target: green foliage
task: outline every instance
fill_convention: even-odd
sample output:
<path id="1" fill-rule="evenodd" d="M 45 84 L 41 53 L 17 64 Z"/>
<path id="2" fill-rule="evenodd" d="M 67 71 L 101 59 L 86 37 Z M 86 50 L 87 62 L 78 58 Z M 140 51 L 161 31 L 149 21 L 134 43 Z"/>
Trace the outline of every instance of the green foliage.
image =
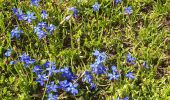
<path id="1" fill-rule="evenodd" d="M 72 70 L 75 74 L 81 73 L 85 70 L 90 68 L 90 64 L 94 62 L 92 52 L 97 49 L 106 52 L 108 56 L 108 59 L 105 65 L 108 67 L 115 64 L 119 69 L 126 71 L 133 70 L 136 74 L 136 79 L 132 81 L 128 81 L 125 79 L 118 82 L 105 81 L 105 80 L 95 76 L 96 81 L 99 86 L 96 91 L 92 92 L 89 89 L 80 91 L 79 95 L 75 97 L 68 97 L 66 98 L 87 100 L 91 99 L 102 100 L 111 100 L 111 98 L 124 97 L 129 96 L 131 100 L 170 100 L 170 77 L 167 75 L 170 75 L 170 34 L 170 0 L 125 0 L 121 3 L 114 5 L 113 0 L 98 0 L 101 5 L 99 12 L 93 12 L 92 6 L 97 0 L 41 0 L 40 8 L 34 7 L 29 5 L 29 0 L 19 2 L 19 0 L 0 0 L 0 100 L 40 100 L 43 95 L 43 89 L 41 89 L 35 81 L 35 76 L 31 71 L 33 67 L 32 65 L 29 69 L 24 69 L 23 64 L 17 64 L 13 66 L 7 64 L 12 60 L 15 60 L 24 52 L 28 53 L 31 57 L 43 63 L 48 59 L 55 62 L 58 68 L 65 66 L 71 66 Z M 49 15 L 48 23 L 54 24 L 57 28 L 51 36 L 47 36 L 47 38 L 40 40 L 33 31 L 33 27 L 29 26 L 35 26 L 37 22 L 44 21 L 40 18 L 41 8 L 47 11 Z M 32 22 L 31 25 L 27 24 L 23 21 L 18 21 L 12 12 L 13 7 L 21 8 L 24 12 L 28 11 L 33 11 L 37 17 L 37 20 Z M 19 40 L 10 40 L 10 33 L 16 24 L 23 30 L 24 34 Z M 69 21 L 65 21 L 61 24 L 64 18 L 69 15 L 68 8 L 74 6 L 78 9 L 78 18 L 76 19 L 72 17 Z M 125 63 L 125 58 L 128 53 L 132 53 L 138 62 L 133 66 L 127 66 Z M 124 8 L 131 5 L 134 12 L 133 14 L 127 16 L 123 15 Z M 5 58 L 4 53 L 9 47 L 13 47 L 14 51 L 10 58 Z M 144 69 L 142 65 L 143 60 L 147 62 L 149 66 L 149 69 Z"/>

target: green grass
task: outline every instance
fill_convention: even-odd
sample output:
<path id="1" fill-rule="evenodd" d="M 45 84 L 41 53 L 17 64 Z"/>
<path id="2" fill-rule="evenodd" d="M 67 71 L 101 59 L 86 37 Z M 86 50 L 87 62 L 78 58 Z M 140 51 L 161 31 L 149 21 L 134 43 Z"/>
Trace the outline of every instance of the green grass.
<path id="1" fill-rule="evenodd" d="M 113 0 L 98 0 L 101 5 L 99 12 L 93 12 L 92 7 L 96 0 L 71 0 L 60 2 L 62 0 L 42 0 L 39 8 L 34 7 L 29 5 L 29 0 L 19 2 L 19 0 L 0 0 L 0 99 L 5 100 L 40 100 L 43 95 L 43 88 L 38 85 L 35 81 L 35 76 L 31 71 L 33 67 L 32 65 L 27 69 L 23 68 L 23 64 L 17 64 L 13 67 L 8 64 L 11 60 L 15 60 L 25 51 L 31 58 L 35 58 L 39 63 L 36 64 L 42 64 L 47 60 L 55 61 L 58 69 L 65 66 L 70 66 L 75 74 L 81 73 L 85 70 L 90 69 L 90 64 L 94 63 L 94 57 L 92 56 L 92 52 L 97 49 L 102 52 L 106 52 L 108 56 L 105 66 L 108 68 L 112 65 L 116 65 L 120 69 L 126 71 L 132 70 L 137 78 L 133 81 L 121 80 L 118 82 L 112 82 L 105 80 L 106 78 L 96 76 L 95 81 L 99 85 L 98 90 L 92 93 L 84 89 L 81 89 L 79 94 L 75 97 L 66 95 L 66 94 L 61 95 L 61 98 L 85 100 L 93 99 L 100 100 L 111 100 L 111 98 L 124 97 L 129 96 L 131 100 L 170 100 L 170 20 L 170 0 L 123 0 L 122 4 L 113 5 Z M 42 9 L 46 10 L 49 15 L 49 19 L 44 21 L 54 24 L 57 28 L 51 36 L 47 36 L 45 39 L 39 40 L 35 33 L 34 34 L 32 26 L 36 26 L 38 22 L 43 21 L 40 17 L 40 14 Z M 30 24 L 26 24 L 25 21 L 18 21 L 16 17 L 12 12 L 13 7 L 21 8 L 25 12 L 29 10 L 35 12 L 37 19 Z M 10 39 L 10 33 L 16 24 L 25 32 L 20 39 Z M 59 24 L 66 16 L 70 14 L 67 9 L 74 6 L 78 9 L 78 18 L 76 19 L 72 18 L 68 21 Z M 137 59 L 137 63 L 133 66 L 128 66 L 125 64 L 126 56 L 129 52 Z M 132 6 L 133 14 L 126 16 L 122 14 L 125 7 Z M 4 53 L 11 46 L 14 50 L 10 58 L 5 58 Z M 149 69 L 142 68 L 142 62 L 145 61 L 149 64 Z"/>

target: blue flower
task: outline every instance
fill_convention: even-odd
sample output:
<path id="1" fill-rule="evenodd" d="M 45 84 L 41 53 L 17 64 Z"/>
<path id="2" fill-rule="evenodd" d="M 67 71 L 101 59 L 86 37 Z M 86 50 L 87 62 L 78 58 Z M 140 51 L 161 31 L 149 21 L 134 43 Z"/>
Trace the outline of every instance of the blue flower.
<path id="1" fill-rule="evenodd" d="M 128 97 L 121 99 L 119 97 L 115 100 L 129 100 L 129 97 Z"/>
<path id="2" fill-rule="evenodd" d="M 68 80 L 63 80 L 65 81 L 60 81 L 59 84 L 59 88 L 64 90 L 68 92 L 70 92 L 74 95 L 76 95 L 78 92 L 79 91 L 75 88 L 79 85 L 77 83 L 73 84 L 72 83 L 67 81 Z"/>
<path id="3" fill-rule="evenodd" d="M 47 26 L 46 22 L 39 22 L 38 25 L 40 28 L 45 28 Z"/>
<path id="4" fill-rule="evenodd" d="M 34 66 L 33 70 L 31 71 L 36 73 L 36 75 L 40 74 L 43 70 L 42 68 L 41 70 L 41 66 Z"/>
<path id="5" fill-rule="evenodd" d="M 91 65 L 92 71 L 92 73 L 94 73 L 98 75 L 100 75 L 106 73 L 106 69 L 101 62 L 100 64 L 99 64 L 95 62 L 95 63 Z"/>
<path id="6" fill-rule="evenodd" d="M 58 100 L 58 97 L 57 99 L 58 95 L 49 94 L 47 100 Z"/>
<path id="7" fill-rule="evenodd" d="M 120 75 L 117 70 L 116 66 L 112 66 L 111 69 L 112 69 L 112 73 L 110 73 L 108 74 L 109 80 L 114 80 L 112 79 L 117 80 L 119 80 L 117 79 L 121 76 Z"/>
<path id="8" fill-rule="evenodd" d="M 116 66 L 112 66 L 111 68 L 113 73 L 116 72 L 117 72 L 117 70 Z"/>
<path id="9" fill-rule="evenodd" d="M 57 92 L 58 87 L 59 89 L 58 85 L 54 84 L 54 81 L 53 81 L 48 85 L 47 86 L 47 91 L 45 92 L 50 93 L 52 91 L 53 92 Z"/>
<path id="10" fill-rule="evenodd" d="M 45 68 L 48 68 L 52 66 L 56 66 L 55 63 L 47 60 L 45 64 L 44 65 Z"/>
<path id="11" fill-rule="evenodd" d="M 46 22 L 41 22 L 37 24 L 39 25 L 35 27 L 34 26 L 34 31 L 37 35 L 39 39 L 45 38 L 47 34 L 45 33 L 47 32 L 45 32 L 41 29 L 46 27 Z"/>
<path id="12" fill-rule="evenodd" d="M 127 97 L 122 100 L 129 100 L 129 97 Z"/>
<path id="13" fill-rule="evenodd" d="M 101 5 L 96 2 L 93 6 L 92 6 L 94 11 L 99 11 L 99 9 Z"/>
<path id="14" fill-rule="evenodd" d="M 11 56 L 12 48 L 8 49 L 5 53 L 5 56 L 8 57 L 10 57 Z"/>
<path id="15" fill-rule="evenodd" d="M 37 32 L 41 31 L 41 27 L 39 26 L 35 26 L 34 28 L 34 32 L 37 33 Z"/>
<path id="16" fill-rule="evenodd" d="M 88 81 L 86 82 L 91 83 L 93 79 L 93 76 L 87 71 L 85 71 L 85 75 L 82 80 L 83 82 Z"/>
<path id="17" fill-rule="evenodd" d="M 125 76 L 130 80 L 135 78 L 135 77 L 132 72 L 128 72 Z"/>
<path id="18" fill-rule="evenodd" d="M 119 3 L 123 1 L 121 0 L 114 0 L 114 4 L 118 4 Z"/>
<path id="19" fill-rule="evenodd" d="M 62 81 L 60 81 L 59 84 L 59 88 L 65 90 L 67 89 L 65 88 L 69 86 L 69 82 L 66 80 Z"/>
<path id="20" fill-rule="evenodd" d="M 142 65 L 144 66 L 142 67 L 149 68 L 146 62 L 144 61 Z"/>
<path id="21" fill-rule="evenodd" d="M 61 72 L 63 77 L 67 78 L 67 80 L 71 80 L 70 81 L 78 77 L 76 76 L 70 71 L 69 67 L 65 67 L 65 68 L 59 70 L 59 72 Z"/>
<path id="22" fill-rule="evenodd" d="M 60 69 L 60 72 L 65 73 L 63 72 L 67 73 L 70 73 L 69 67 L 65 67 L 65 68 Z"/>
<path id="23" fill-rule="evenodd" d="M 99 64 L 103 62 L 105 62 L 106 57 L 107 57 L 105 52 L 100 53 L 98 50 L 95 50 L 93 54 L 95 57 L 96 55 L 96 60 L 95 61 Z"/>
<path id="24" fill-rule="evenodd" d="M 52 66 L 45 69 L 48 71 L 49 71 L 49 76 L 50 76 L 54 73 L 56 73 L 60 71 L 56 70 L 56 66 Z"/>
<path id="25" fill-rule="evenodd" d="M 29 56 L 26 55 L 26 53 L 24 53 L 19 57 L 21 62 L 23 62 L 27 59 L 30 59 Z"/>
<path id="26" fill-rule="evenodd" d="M 26 60 L 25 61 L 25 65 L 23 66 L 28 67 L 31 63 L 32 65 L 35 61 L 35 59 L 28 59 Z"/>
<path id="27" fill-rule="evenodd" d="M 35 61 L 35 59 L 31 59 L 30 57 L 25 54 L 27 53 L 23 53 L 19 58 L 20 61 L 25 63 L 25 65 L 23 66 L 28 67 L 31 63 L 32 65 Z"/>
<path id="28" fill-rule="evenodd" d="M 24 15 L 21 9 L 19 7 L 18 9 L 14 8 L 13 9 L 13 13 L 17 16 L 18 20 L 23 20 L 24 19 Z"/>
<path id="29" fill-rule="evenodd" d="M 117 79 L 121 76 L 119 74 L 115 73 L 109 73 L 108 76 L 109 76 L 109 80 L 114 80 L 112 79 L 117 80 L 119 80 Z"/>
<path id="30" fill-rule="evenodd" d="M 135 64 L 135 58 L 133 57 L 129 54 L 128 54 L 126 59 L 127 63 L 134 64 Z"/>
<path id="31" fill-rule="evenodd" d="M 52 31 L 56 29 L 56 28 L 57 27 L 52 24 L 51 24 L 46 28 L 51 34 L 52 32 Z"/>
<path id="32" fill-rule="evenodd" d="M 92 54 L 95 56 L 96 56 L 95 62 L 91 65 L 92 71 L 92 73 L 94 73 L 98 75 L 100 75 L 104 73 L 106 73 L 106 69 L 103 65 L 103 62 L 105 62 L 106 56 L 105 52 L 100 53 L 98 50 L 94 50 L 96 51 Z"/>
<path id="33" fill-rule="evenodd" d="M 44 82 L 48 80 L 48 76 L 46 74 L 40 75 L 42 74 L 38 74 L 38 78 L 37 78 L 36 82 L 40 83 L 41 87 L 42 86 L 46 83 Z"/>
<path id="34" fill-rule="evenodd" d="M 31 19 L 36 19 L 36 17 L 35 17 L 33 12 L 27 11 L 27 13 L 25 17 L 24 16 L 24 20 L 28 22 L 29 23 L 33 20 Z"/>
<path id="35" fill-rule="evenodd" d="M 39 39 L 45 38 L 47 34 L 45 34 L 47 33 L 42 30 L 41 30 L 36 33 Z"/>
<path id="36" fill-rule="evenodd" d="M 14 8 L 12 9 L 14 14 L 17 14 L 18 13 L 18 9 L 16 8 Z"/>
<path id="37" fill-rule="evenodd" d="M 31 5 L 34 5 L 38 7 L 39 5 L 40 0 L 30 0 Z"/>
<path id="38" fill-rule="evenodd" d="M 124 14 L 126 15 L 129 15 L 133 13 L 133 11 L 130 5 L 128 8 L 127 6 L 124 10 Z"/>
<path id="39" fill-rule="evenodd" d="M 67 92 L 70 92 L 74 95 L 78 94 L 78 90 L 75 88 L 79 85 L 77 83 L 73 84 L 70 82 L 69 81 L 68 87 L 66 89 Z"/>
<path id="40" fill-rule="evenodd" d="M 14 38 L 19 38 L 20 36 L 23 32 L 22 31 L 17 28 L 19 27 L 15 27 L 11 32 L 10 37 L 12 38 L 16 37 Z"/>
<path id="41" fill-rule="evenodd" d="M 90 83 L 90 88 L 91 90 L 95 90 L 96 88 L 96 84 L 92 83 Z"/>
<path id="42" fill-rule="evenodd" d="M 47 19 L 48 15 L 46 11 L 44 10 L 42 10 L 41 15 L 41 16 L 43 19 Z"/>
<path id="43" fill-rule="evenodd" d="M 69 11 L 72 11 L 73 12 L 73 16 L 76 17 L 77 17 L 78 12 L 76 8 L 75 7 L 71 7 L 70 6 Z"/>
<path id="44" fill-rule="evenodd" d="M 10 61 L 10 63 L 8 64 L 13 65 L 17 63 L 17 61 L 16 61 Z"/>

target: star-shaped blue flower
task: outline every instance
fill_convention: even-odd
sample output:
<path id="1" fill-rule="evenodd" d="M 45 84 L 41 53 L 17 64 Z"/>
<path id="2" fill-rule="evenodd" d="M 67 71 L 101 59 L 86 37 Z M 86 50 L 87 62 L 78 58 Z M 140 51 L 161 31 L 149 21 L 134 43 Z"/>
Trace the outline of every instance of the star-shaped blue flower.
<path id="1" fill-rule="evenodd" d="M 31 59 L 30 57 L 25 54 L 27 53 L 23 53 L 19 58 L 20 61 L 26 64 L 23 66 L 28 67 L 31 63 L 32 65 L 35 61 L 35 59 Z"/>
<path id="2" fill-rule="evenodd" d="M 126 59 L 127 63 L 134 64 L 135 64 L 135 58 L 133 57 L 129 54 L 128 54 Z"/>
<path id="3" fill-rule="evenodd" d="M 47 26 L 46 22 L 39 22 L 38 25 L 40 28 L 45 28 Z"/>
<path id="4" fill-rule="evenodd" d="M 58 100 L 58 95 L 54 95 L 50 93 L 49 95 L 48 93 L 48 97 L 47 100 Z"/>
<path id="5" fill-rule="evenodd" d="M 53 81 L 48 85 L 47 86 L 47 91 L 45 92 L 50 93 L 52 91 L 53 92 L 57 92 L 57 89 L 60 87 L 53 82 L 55 81 Z"/>
<path id="6" fill-rule="evenodd" d="M 69 85 L 66 89 L 66 91 L 72 93 L 74 95 L 78 94 L 78 90 L 75 88 L 79 85 L 77 83 L 73 84 L 70 82 L 69 81 Z"/>
<path id="7" fill-rule="evenodd" d="M 47 36 L 46 32 L 45 32 L 42 30 L 41 30 L 36 33 L 39 39 L 43 39 L 44 38 Z"/>
<path id="8" fill-rule="evenodd" d="M 114 80 L 112 79 L 117 80 L 119 80 L 117 79 L 121 76 L 119 74 L 115 73 L 109 73 L 108 76 L 109 76 L 109 80 Z"/>
<path id="9" fill-rule="evenodd" d="M 41 27 L 39 26 L 35 26 L 34 28 L 34 32 L 37 33 L 37 32 L 41 31 Z"/>
<path id="10" fill-rule="evenodd" d="M 96 61 L 95 59 L 96 63 L 101 64 L 99 63 L 105 62 L 106 57 L 107 57 L 105 52 L 100 53 L 98 50 L 95 50 L 93 54 L 95 57 L 96 55 Z"/>
<path id="11" fill-rule="evenodd" d="M 37 18 L 35 17 L 33 12 L 27 11 L 27 13 L 25 17 L 24 18 L 25 21 L 29 23 L 31 23 L 32 20 Z"/>
<path id="12" fill-rule="evenodd" d="M 50 73 L 48 73 L 50 77 L 53 73 L 55 73 L 59 72 L 59 70 L 56 70 L 56 66 L 52 66 L 45 69 Z"/>
<path id="13" fill-rule="evenodd" d="M 126 15 L 129 15 L 133 13 L 133 11 L 130 5 L 128 8 L 127 6 L 124 10 L 124 14 Z"/>
<path id="14" fill-rule="evenodd" d="M 92 83 L 90 83 L 90 88 L 91 90 L 95 90 L 96 88 L 96 83 L 95 85 L 92 81 Z"/>
<path id="15" fill-rule="evenodd" d="M 149 68 L 147 63 L 146 62 L 145 60 L 142 65 L 143 65 L 144 68 Z"/>
<path id="16" fill-rule="evenodd" d="M 34 66 L 33 70 L 31 71 L 36 73 L 36 75 L 40 74 L 43 70 L 42 68 L 41 70 L 41 66 Z"/>
<path id="17" fill-rule="evenodd" d="M 69 86 L 69 82 L 66 80 L 62 81 L 60 81 L 59 84 L 59 88 L 65 90 L 67 89 L 65 88 Z"/>
<path id="18" fill-rule="evenodd" d="M 24 15 L 21 9 L 20 8 L 16 9 L 18 8 L 13 8 L 13 13 L 17 16 L 18 20 L 23 20 L 24 19 Z"/>
<path id="19" fill-rule="evenodd" d="M 112 69 L 112 73 L 110 73 L 108 74 L 109 80 L 114 80 L 112 79 L 117 80 L 119 80 L 117 79 L 121 76 L 120 75 L 117 70 L 116 66 L 112 66 L 111 69 Z"/>
<path id="20" fill-rule="evenodd" d="M 9 65 L 13 65 L 17 63 L 17 61 L 10 61 Z"/>
<path id="21" fill-rule="evenodd" d="M 76 76 L 70 71 L 69 67 L 65 67 L 65 68 L 59 70 L 59 72 L 63 73 L 60 75 L 64 77 L 68 79 L 66 80 L 70 80 L 70 81 L 77 78 L 77 76 Z"/>
<path id="22" fill-rule="evenodd" d="M 47 27 L 46 28 L 51 34 L 56 28 L 56 26 L 52 24 L 51 24 Z"/>
<path id="23" fill-rule="evenodd" d="M 135 77 L 132 72 L 128 72 L 125 76 L 130 80 L 135 78 Z"/>
<path id="24" fill-rule="evenodd" d="M 43 75 L 39 74 L 37 79 L 36 82 L 40 83 L 41 87 L 42 86 L 46 83 L 44 82 L 48 80 L 48 76 L 45 74 L 41 74 Z"/>
<path id="25" fill-rule="evenodd" d="M 12 38 L 16 37 L 14 38 L 19 38 L 20 36 L 23 32 L 22 31 L 17 28 L 19 27 L 15 27 L 11 32 L 10 37 Z"/>
<path id="26" fill-rule="evenodd" d="M 83 82 L 85 82 L 85 81 L 89 83 L 91 83 L 93 79 L 93 76 L 87 71 L 85 71 L 85 75 L 82 79 Z"/>
<path id="27" fill-rule="evenodd" d="M 101 5 L 96 2 L 93 6 L 92 6 L 94 11 L 99 11 L 99 9 Z"/>
<path id="28" fill-rule="evenodd" d="M 38 7 L 39 5 L 40 0 L 30 0 L 31 5 L 34 5 Z"/>
<path id="29" fill-rule="evenodd" d="M 98 75 L 100 75 L 106 73 L 106 69 L 102 63 L 99 64 L 95 62 L 95 63 L 91 65 L 92 71 L 92 73 L 94 73 Z"/>
<path id="30" fill-rule="evenodd" d="M 123 1 L 121 0 L 114 0 L 114 4 L 118 4 L 119 3 Z"/>
<path id="31" fill-rule="evenodd" d="M 116 66 L 112 66 L 112 68 L 111 66 L 112 72 L 117 72 L 117 70 Z"/>
<path id="32" fill-rule="evenodd" d="M 44 65 L 45 68 L 48 68 L 52 66 L 56 66 L 55 63 L 47 60 L 45 64 Z"/>
<path id="33" fill-rule="evenodd" d="M 69 11 L 72 11 L 73 12 L 73 16 L 76 17 L 77 17 L 78 12 L 76 8 L 75 7 L 71 7 L 70 6 Z"/>
<path id="34" fill-rule="evenodd" d="M 46 19 L 47 19 L 48 15 L 46 11 L 44 10 L 42 10 L 41 14 L 41 18 Z"/>
<path id="35" fill-rule="evenodd" d="M 8 49 L 5 53 L 5 56 L 8 57 L 10 57 L 11 56 L 12 48 Z"/>
<path id="36" fill-rule="evenodd" d="M 123 98 L 122 99 L 118 97 L 116 100 L 129 100 L 129 97 Z"/>

